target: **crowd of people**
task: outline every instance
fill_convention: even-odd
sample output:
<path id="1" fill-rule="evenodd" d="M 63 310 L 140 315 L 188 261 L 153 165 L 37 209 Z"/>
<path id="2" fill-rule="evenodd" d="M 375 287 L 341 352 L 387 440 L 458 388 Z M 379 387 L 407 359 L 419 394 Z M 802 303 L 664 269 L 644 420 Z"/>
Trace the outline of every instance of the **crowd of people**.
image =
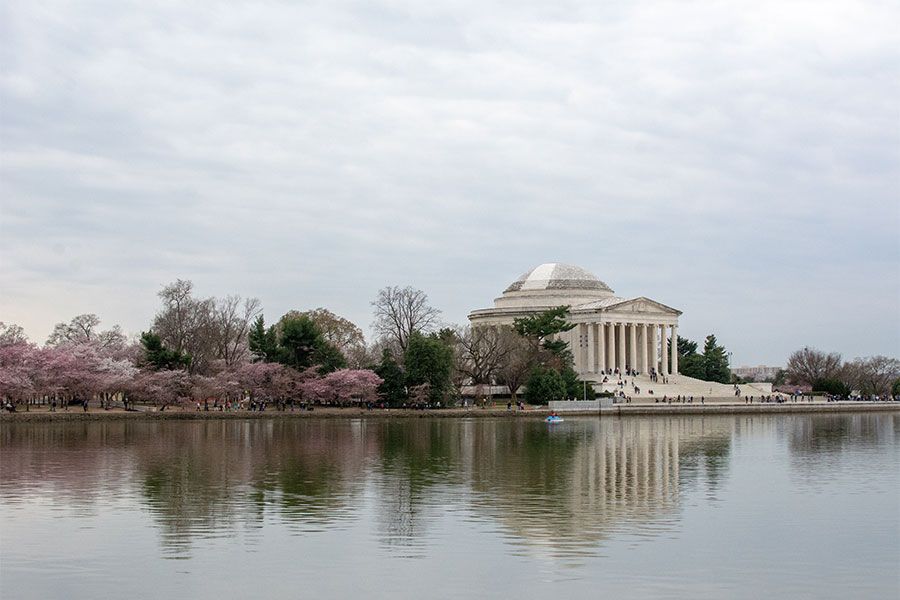
<path id="1" fill-rule="evenodd" d="M 694 404 L 694 396 L 680 395 L 674 397 L 670 397 L 665 394 L 661 399 L 657 398 L 655 400 L 656 403 L 675 404 Z M 699 404 L 705 404 L 705 396 L 700 396 L 699 400 Z"/>

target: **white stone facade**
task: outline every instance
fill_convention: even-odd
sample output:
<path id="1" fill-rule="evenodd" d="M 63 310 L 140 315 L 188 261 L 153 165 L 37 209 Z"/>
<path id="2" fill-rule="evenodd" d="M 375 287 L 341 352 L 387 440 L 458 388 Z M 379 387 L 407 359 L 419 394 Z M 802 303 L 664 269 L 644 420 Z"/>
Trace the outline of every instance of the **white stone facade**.
<path id="1" fill-rule="evenodd" d="M 600 380 L 604 373 L 636 371 L 644 375 L 654 371 L 663 376 L 678 372 L 678 352 L 669 352 L 668 339 L 677 340 L 677 330 L 680 311 L 645 297 L 622 298 L 616 296 L 611 288 L 589 272 L 579 267 L 557 263 L 546 263 L 524 274 L 509 286 L 494 302 L 494 307 L 472 311 L 469 316 L 472 326 L 511 325 L 515 318 L 527 316 L 563 305 L 570 306 L 569 322 L 576 326 L 559 337 L 567 341 L 575 359 L 575 368 L 584 379 Z"/>

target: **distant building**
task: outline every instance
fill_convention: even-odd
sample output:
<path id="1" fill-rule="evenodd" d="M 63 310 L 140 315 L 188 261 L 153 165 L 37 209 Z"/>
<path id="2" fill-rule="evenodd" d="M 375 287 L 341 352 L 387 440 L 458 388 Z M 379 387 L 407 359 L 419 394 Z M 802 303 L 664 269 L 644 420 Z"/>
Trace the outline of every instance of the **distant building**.
<path id="1" fill-rule="evenodd" d="M 494 302 L 492 307 L 474 310 L 468 315 L 472 327 L 503 327 L 513 325 L 517 318 L 529 317 L 560 306 L 569 306 L 567 320 L 574 328 L 556 335 L 556 339 L 566 342 L 573 356 L 575 370 L 582 380 L 593 383 L 594 389 L 646 400 L 669 398 L 732 398 L 742 393 L 758 395 L 771 392 L 771 386 L 747 385 L 738 390 L 732 385 L 695 379 L 679 373 L 677 352 L 671 352 L 671 340 L 677 340 L 681 311 L 644 296 L 620 297 L 605 283 L 581 267 L 558 263 L 545 263 L 530 270 L 511 283 Z M 488 394 L 489 386 L 484 386 L 483 393 Z"/>
<path id="2" fill-rule="evenodd" d="M 602 380 L 602 373 L 625 372 L 633 369 L 645 374 L 652 370 L 664 376 L 678 372 L 678 354 L 670 352 L 669 339 L 677 339 L 677 328 L 680 311 L 643 296 L 628 298 L 615 296 L 613 290 L 591 273 L 577 266 L 547 262 L 518 277 L 494 302 L 494 307 L 472 311 L 468 318 L 473 326 L 512 325 L 516 318 L 530 316 L 558 306 L 569 306 L 569 322 L 576 326 L 571 330 L 560 334 L 559 338 L 568 343 L 574 357 L 574 368 L 583 379 Z"/>
<path id="3" fill-rule="evenodd" d="M 743 366 L 731 369 L 732 374 L 743 379 L 757 382 L 774 380 L 778 372 L 784 368 L 760 365 L 758 366 Z"/>

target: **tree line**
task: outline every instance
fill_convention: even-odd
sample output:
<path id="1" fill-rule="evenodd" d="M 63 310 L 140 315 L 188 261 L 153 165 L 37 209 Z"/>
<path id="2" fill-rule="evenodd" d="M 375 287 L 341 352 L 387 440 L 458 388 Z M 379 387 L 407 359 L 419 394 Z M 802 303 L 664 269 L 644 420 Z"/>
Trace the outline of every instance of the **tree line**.
<path id="1" fill-rule="evenodd" d="M 821 392 L 840 397 L 848 397 L 854 393 L 864 397 L 875 397 L 900 396 L 900 360 L 881 355 L 866 357 L 858 357 L 851 361 L 844 361 L 838 352 L 826 352 L 810 347 L 805 347 L 792 353 L 789 357 L 784 370 L 777 378 L 776 383 L 807 386 L 814 392 Z"/>
<path id="2" fill-rule="evenodd" d="M 44 345 L 33 344 L 19 326 L 0 324 L 0 397 L 22 403 L 95 402 L 106 408 L 116 403 L 149 403 L 161 407 L 196 402 L 206 407 L 247 403 L 274 403 L 281 408 L 297 402 L 319 404 L 378 403 L 390 406 L 445 406 L 457 402 L 465 385 L 477 396 L 486 384 L 507 386 L 515 401 L 523 387 L 530 403 L 595 394 L 576 375 L 570 349 L 553 336 L 569 329 L 566 306 L 520 320 L 510 327 L 484 328 L 442 326 L 439 310 L 429 304 L 426 293 L 414 288 L 394 286 L 381 289 L 372 303 L 376 340 L 368 345 L 359 326 L 323 308 L 305 311 L 292 310 L 268 324 L 257 299 L 230 295 L 223 298 L 197 296 L 191 281 L 177 280 L 159 291 L 160 307 L 147 330 L 130 339 L 118 326 L 103 330 L 99 316 L 87 313 L 56 325 Z"/>
<path id="3" fill-rule="evenodd" d="M 257 299 L 230 295 L 223 298 L 197 296 L 191 281 L 177 280 L 159 291 L 160 307 L 146 330 L 130 339 L 118 326 L 103 330 L 98 316 L 88 313 L 56 325 L 43 346 L 30 342 L 20 326 L 0 324 L 0 397 L 14 402 L 94 402 L 106 407 L 115 403 L 150 403 L 161 407 L 196 402 L 204 406 L 269 405 L 370 403 L 391 406 L 444 406 L 456 403 L 464 392 L 475 397 L 489 395 L 490 386 L 505 386 L 514 402 L 521 398 L 534 405 L 567 398 L 596 397 L 592 386 L 578 378 L 570 348 L 559 336 L 573 327 L 568 321 L 569 307 L 562 306 L 515 320 L 512 325 L 491 327 L 447 326 L 440 321 L 441 311 L 431 305 L 425 292 L 411 287 L 385 286 L 372 301 L 374 342 L 367 343 L 360 327 L 324 308 L 304 311 L 291 310 L 269 324 Z M 897 360 L 878 357 L 842 363 L 840 357 L 804 348 L 790 358 L 787 369 L 792 382 L 809 382 L 825 391 L 867 390 L 871 394 L 884 393 L 898 378 Z M 699 352 L 697 342 L 678 337 L 679 373 L 701 380 L 732 382 L 726 349 L 710 334 Z"/>

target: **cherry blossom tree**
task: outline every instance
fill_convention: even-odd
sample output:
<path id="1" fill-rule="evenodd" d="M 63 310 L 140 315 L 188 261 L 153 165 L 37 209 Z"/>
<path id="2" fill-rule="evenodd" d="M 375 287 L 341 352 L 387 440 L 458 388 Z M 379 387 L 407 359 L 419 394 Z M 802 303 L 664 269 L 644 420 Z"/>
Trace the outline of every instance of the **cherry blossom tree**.
<path id="1" fill-rule="evenodd" d="M 5 346 L 28 343 L 28 339 L 22 327 L 18 325 L 10 323 L 8 324 L 0 321 L 0 346 Z"/>
<path id="2" fill-rule="evenodd" d="M 159 406 L 161 411 L 172 405 L 182 405 L 191 399 L 192 391 L 192 382 L 189 374 L 181 370 L 162 370 L 158 371 L 144 371 L 132 381 L 131 393 L 136 399 Z"/>
<path id="3" fill-rule="evenodd" d="M 16 402 L 27 399 L 34 394 L 35 390 L 33 378 L 33 365 L 37 349 L 32 345 L 24 341 L 0 345 L 0 399 Z"/>
<path id="4" fill-rule="evenodd" d="M 377 390 L 383 381 L 374 371 L 358 369 L 342 369 L 328 374 L 321 378 L 309 379 L 302 384 L 304 397 L 320 402 L 331 402 L 344 405 L 354 402 L 373 401 L 377 399 Z"/>
<path id="5" fill-rule="evenodd" d="M 47 345 L 53 347 L 76 344 L 92 344 L 102 350 L 112 350 L 121 348 L 126 342 L 126 337 L 118 325 L 104 331 L 97 331 L 101 320 L 96 314 L 83 314 L 75 317 L 67 323 L 57 323 L 47 341 Z"/>

